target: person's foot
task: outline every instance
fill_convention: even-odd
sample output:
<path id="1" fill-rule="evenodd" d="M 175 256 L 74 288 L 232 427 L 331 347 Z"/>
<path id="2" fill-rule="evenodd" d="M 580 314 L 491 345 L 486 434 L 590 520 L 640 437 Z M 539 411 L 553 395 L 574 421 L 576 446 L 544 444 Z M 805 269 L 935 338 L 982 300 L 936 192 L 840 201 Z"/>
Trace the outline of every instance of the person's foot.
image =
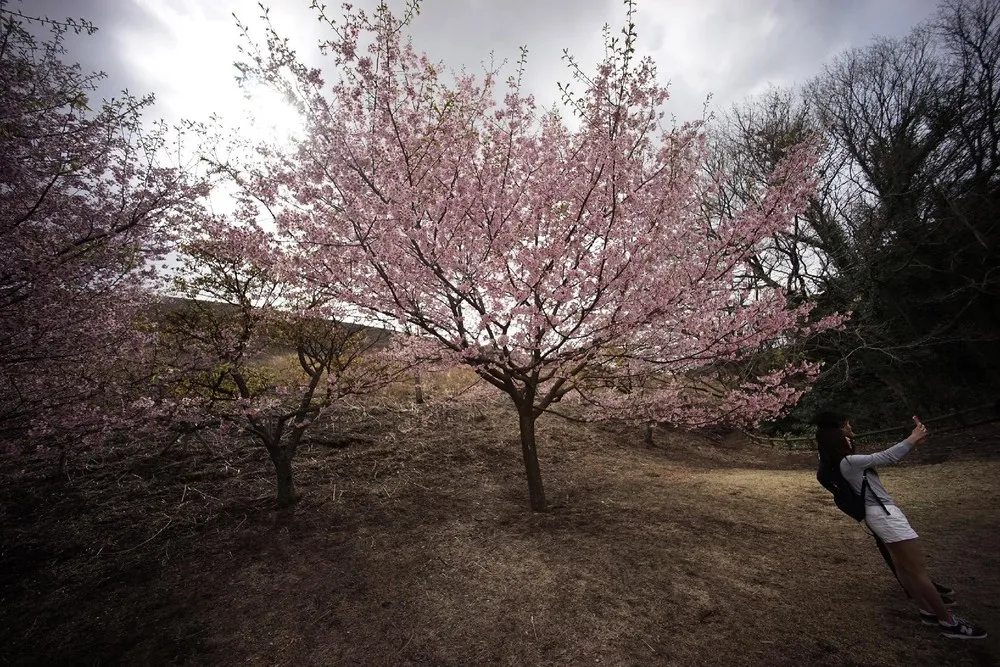
<path id="1" fill-rule="evenodd" d="M 988 635 L 985 631 L 970 624 L 966 621 L 957 617 L 953 617 L 953 623 L 949 624 L 939 621 L 938 624 L 942 634 L 947 638 L 960 639 L 985 639 Z"/>
<path id="2" fill-rule="evenodd" d="M 954 594 L 954 590 L 950 587 L 933 582 L 936 589 L 940 595 L 945 596 L 951 596 Z"/>
<path id="3" fill-rule="evenodd" d="M 922 623 L 926 625 L 933 626 L 938 625 L 938 619 L 937 615 L 932 612 L 927 612 L 923 610 L 919 610 L 919 616 Z"/>

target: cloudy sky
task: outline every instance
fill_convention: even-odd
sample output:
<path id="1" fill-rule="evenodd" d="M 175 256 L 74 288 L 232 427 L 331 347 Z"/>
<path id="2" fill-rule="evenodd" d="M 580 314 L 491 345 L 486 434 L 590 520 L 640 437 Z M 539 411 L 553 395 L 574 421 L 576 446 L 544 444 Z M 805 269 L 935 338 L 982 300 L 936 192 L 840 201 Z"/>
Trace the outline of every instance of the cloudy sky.
<path id="1" fill-rule="evenodd" d="M 641 51 L 655 56 L 662 79 L 672 82 L 671 112 L 682 120 L 700 116 L 705 97 L 712 93 L 714 106 L 726 106 L 771 84 L 799 84 L 818 72 L 823 62 L 843 49 L 866 44 L 874 34 L 899 36 L 933 13 L 937 0 L 639 0 L 638 26 Z M 234 80 L 233 62 L 240 39 L 232 13 L 254 26 L 260 13 L 256 0 L 24 0 L 20 9 L 53 17 L 87 17 L 101 28 L 95 36 L 71 40 L 71 56 L 89 69 L 108 72 L 106 95 L 125 87 L 136 93 L 154 92 L 157 96 L 156 115 L 172 120 L 183 118 L 202 119 L 213 112 L 235 119 L 248 107 Z M 567 46 L 582 64 L 596 63 L 602 51 L 601 28 L 606 22 L 619 27 L 625 15 L 622 0 L 426 0 L 412 31 L 417 48 L 453 67 L 476 67 L 494 53 L 497 59 L 516 60 L 520 44 L 529 47 L 527 84 L 543 104 L 557 99 L 556 82 L 570 78 L 560 56 Z M 307 0 L 270 0 L 272 20 L 302 53 L 312 57 L 323 26 L 317 22 Z M 273 124 L 288 121 L 282 110 L 262 96 L 256 105 Z M 374 0 L 356 0 L 357 5 L 372 5 Z M 339 0 L 325 0 L 333 7 Z"/>

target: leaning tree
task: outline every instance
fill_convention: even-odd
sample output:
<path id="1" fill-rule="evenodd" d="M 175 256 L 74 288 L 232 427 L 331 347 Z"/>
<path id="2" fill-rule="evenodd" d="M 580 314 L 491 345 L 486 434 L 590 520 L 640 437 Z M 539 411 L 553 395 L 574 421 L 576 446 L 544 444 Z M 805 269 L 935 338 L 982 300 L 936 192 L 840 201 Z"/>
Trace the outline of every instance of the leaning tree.
<path id="1" fill-rule="evenodd" d="M 704 129 L 700 123 L 668 128 L 664 120 L 667 89 L 657 81 L 654 62 L 637 56 L 633 3 L 628 3 L 628 24 L 619 38 L 606 31 L 607 56 L 590 76 L 567 55 L 578 88 L 562 87 L 568 118 L 558 109 L 539 109 L 521 87 L 524 53 L 513 76 L 499 84 L 499 70 L 443 76 L 443 67 L 417 52 L 404 33 L 418 3 L 399 19 L 383 3 L 373 15 L 346 7 L 343 18 L 335 21 L 319 7 L 319 17 L 333 32 L 321 49 L 333 59 L 334 82 L 303 64 L 291 47 L 268 26 L 267 46 L 247 48 L 246 79 L 271 83 L 301 106 L 305 125 L 303 139 L 292 152 L 262 151 L 269 158 L 241 184 L 276 212 L 278 226 L 312 259 L 302 277 L 363 311 L 422 331 L 510 397 L 516 407 L 532 510 L 547 509 L 534 437 L 537 418 L 558 401 L 581 387 L 613 387 L 616 372 L 657 377 L 658 419 L 682 424 L 710 413 L 733 420 L 754 420 L 776 412 L 798 395 L 787 383 L 811 370 L 777 354 L 749 377 L 740 361 L 746 351 L 791 341 L 806 327 L 808 305 L 788 306 L 780 289 L 763 289 L 747 280 L 754 249 L 787 225 L 809 195 L 814 152 L 807 145 L 790 151 L 750 203 L 727 216 L 708 215 L 702 205 L 712 181 L 703 169 Z M 702 370 L 710 366 L 721 374 L 742 367 L 740 382 L 706 382 Z"/>

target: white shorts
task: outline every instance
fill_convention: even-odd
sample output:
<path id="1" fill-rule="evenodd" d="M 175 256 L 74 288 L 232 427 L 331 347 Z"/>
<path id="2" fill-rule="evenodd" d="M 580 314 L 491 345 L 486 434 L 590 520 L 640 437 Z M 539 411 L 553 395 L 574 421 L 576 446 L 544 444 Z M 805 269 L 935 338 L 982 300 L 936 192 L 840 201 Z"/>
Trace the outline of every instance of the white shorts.
<path id="1" fill-rule="evenodd" d="M 885 543 L 891 543 L 918 538 L 917 534 L 910 525 L 904 513 L 895 505 L 887 504 L 884 511 L 880 505 L 866 506 L 866 517 L 865 521 L 869 528 Z M 887 515 L 885 510 L 890 511 Z"/>

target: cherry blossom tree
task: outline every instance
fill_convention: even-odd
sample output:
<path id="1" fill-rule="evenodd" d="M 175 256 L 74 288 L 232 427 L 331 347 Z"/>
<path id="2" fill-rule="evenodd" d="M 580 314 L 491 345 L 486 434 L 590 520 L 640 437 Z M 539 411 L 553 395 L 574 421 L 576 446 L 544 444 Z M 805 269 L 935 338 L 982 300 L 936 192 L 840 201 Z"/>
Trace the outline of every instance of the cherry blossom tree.
<path id="1" fill-rule="evenodd" d="M 152 429 L 174 429 L 178 436 L 205 427 L 246 433 L 266 449 L 276 471 L 278 506 L 287 507 L 296 501 L 292 463 L 307 431 L 323 414 L 349 397 L 368 395 L 409 377 L 417 360 L 405 337 L 389 338 L 389 333 L 348 323 L 320 292 L 302 288 L 287 278 L 294 267 L 271 232 L 252 222 L 242 224 L 221 218 L 206 217 L 183 231 L 179 261 L 170 291 L 182 298 L 165 301 L 155 319 L 158 371 L 152 394 L 132 407 L 154 417 L 148 421 Z"/>
<path id="2" fill-rule="evenodd" d="M 196 208 L 203 189 L 181 170 L 163 165 L 164 149 L 172 147 L 165 126 L 143 127 L 142 117 L 153 97 L 138 98 L 126 93 L 110 101 L 96 102 L 90 99 L 104 74 L 84 74 L 78 65 L 65 63 L 64 39 L 68 31 L 94 33 L 90 23 L 30 18 L 6 0 L 0 2 L 0 189 L 0 440 L 23 443 L 27 434 L 51 444 L 103 434 L 121 418 L 122 394 L 132 389 L 121 382 L 125 353 L 140 350 L 142 334 L 132 323 L 146 302 L 152 262 L 168 246 L 170 228 Z M 30 24 L 52 31 L 47 41 L 40 41 L 32 35 Z"/>
<path id="3" fill-rule="evenodd" d="M 244 76 L 271 84 L 301 105 L 306 126 L 304 138 L 293 151 L 262 150 L 263 162 L 242 184 L 275 211 L 278 225 L 310 259 L 303 279 L 374 316 L 420 329 L 510 397 L 519 415 L 520 441 L 533 511 L 547 509 L 537 455 L 535 420 L 555 403 L 577 390 L 614 386 L 613 376 L 638 373 L 662 380 L 653 400 L 658 418 L 678 424 L 707 420 L 753 421 L 775 414 L 800 394 L 792 380 L 809 378 L 811 366 L 781 360 L 736 383 L 705 378 L 766 345 L 791 341 L 805 329 L 809 305 L 788 306 L 780 289 L 763 289 L 746 281 L 754 250 L 788 225 L 810 194 L 815 153 L 808 144 L 791 150 L 746 207 L 725 217 L 707 215 L 702 207 L 713 180 L 704 168 L 705 130 L 700 123 L 666 126 L 667 89 L 658 82 L 653 60 L 637 56 L 633 3 L 627 2 L 628 22 L 619 37 L 606 30 L 607 56 L 590 75 L 567 55 L 576 86 L 563 86 L 563 109 L 539 109 L 521 87 L 526 51 L 504 86 L 497 67 L 477 76 L 463 71 L 446 78 L 442 67 L 416 51 L 404 32 L 420 5 L 412 2 L 400 19 L 383 4 L 372 15 L 345 5 L 343 18 L 335 20 L 317 5 L 318 16 L 332 31 L 321 50 L 332 59 L 333 81 L 303 64 L 291 47 L 268 26 L 266 46 L 248 48 Z M 628 401 L 610 407 L 628 410 Z"/>

